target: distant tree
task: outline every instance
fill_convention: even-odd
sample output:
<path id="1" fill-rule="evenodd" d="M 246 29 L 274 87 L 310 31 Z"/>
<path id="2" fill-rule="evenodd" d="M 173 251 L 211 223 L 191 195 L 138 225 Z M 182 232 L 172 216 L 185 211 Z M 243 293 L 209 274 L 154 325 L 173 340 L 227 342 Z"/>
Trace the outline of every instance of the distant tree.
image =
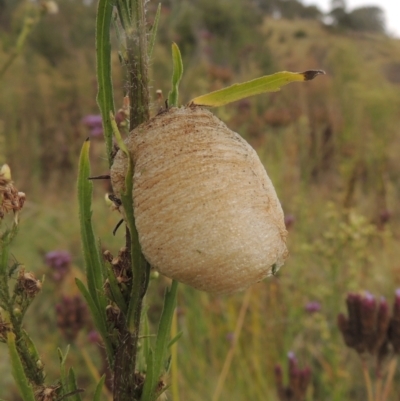
<path id="1" fill-rule="evenodd" d="M 342 28 L 358 31 L 363 31 L 385 33 L 385 19 L 383 10 L 379 7 L 375 6 L 366 6 L 357 8 L 350 12 L 346 12 L 344 8 L 340 7 L 334 8 L 329 14 L 333 19 L 335 25 Z M 333 0 L 337 2 L 341 0 Z"/>
<path id="2" fill-rule="evenodd" d="M 261 10 L 267 14 L 272 14 L 277 12 L 284 18 L 291 19 L 296 18 L 313 19 L 317 19 L 322 16 L 322 12 L 314 5 L 306 6 L 297 0 L 256 0 L 256 4 Z"/>
<path id="3" fill-rule="evenodd" d="M 355 9 L 349 14 L 352 26 L 352 29 L 360 31 L 366 31 L 384 33 L 385 31 L 385 20 L 384 11 L 380 7 L 374 6 L 367 6 L 361 7 Z"/>

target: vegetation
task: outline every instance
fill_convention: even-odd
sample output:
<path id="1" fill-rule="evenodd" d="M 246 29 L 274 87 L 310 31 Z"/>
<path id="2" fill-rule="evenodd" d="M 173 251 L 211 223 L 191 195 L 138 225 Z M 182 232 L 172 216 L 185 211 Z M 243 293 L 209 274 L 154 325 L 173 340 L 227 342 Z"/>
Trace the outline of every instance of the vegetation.
<path id="1" fill-rule="evenodd" d="M 153 115 L 163 104 L 157 100 L 156 90 L 161 89 L 165 98 L 170 88 L 171 65 L 170 46 L 173 40 L 181 47 L 186 71 L 180 86 L 181 100 L 186 102 L 199 94 L 280 70 L 325 69 L 328 75 L 317 82 L 284 88 L 281 92 L 240 101 L 217 111 L 221 119 L 251 142 L 263 160 L 285 210 L 291 256 L 277 276 L 256 284 L 246 295 L 212 296 L 181 285 L 178 296 L 177 325 L 182 332 L 177 355 L 179 371 L 170 390 L 182 400 L 227 399 L 278 399 L 275 364 L 287 365 L 287 353 L 292 350 L 310 376 L 306 400 L 366 400 L 364 378 L 357 373 L 361 364 L 356 353 L 346 347 L 336 323 L 337 315 L 345 310 L 346 293 L 366 290 L 387 297 L 390 306 L 396 288 L 400 286 L 398 241 L 400 217 L 397 205 L 400 192 L 399 141 L 397 132 L 400 121 L 399 110 L 400 55 L 398 40 L 388 38 L 377 29 L 347 33 L 339 29 L 324 26 L 317 20 L 272 19 L 268 3 L 213 1 L 182 2 L 169 0 L 163 6 L 151 75 Z M 45 16 L 33 28 L 22 55 L 16 58 L 0 82 L 0 165 L 7 161 L 11 165 L 14 180 L 28 196 L 21 218 L 22 228 L 12 251 L 18 261 L 34 268 L 36 278 L 46 274 L 46 281 L 27 318 L 26 325 L 42 355 L 46 373 L 50 382 L 58 377 L 57 345 L 72 345 L 67 364 L 83 367 L 76 372 L 80 387 L 86 388 L 88 397 L 92 394 L 98 378 L 105 370 L 103 349 L 97 346 L 98 339 L 85 309 L 81 304 L 73 278 L 81 276 L 84 265 L 80 245 L 75 186 L 78 155 L 84 139 L 92 134 L 91 158 L 93 175 L 107 173 L 104 144 L 82 120 L 85 116 L 97 114 L 94 51 L 95 3 L 63 0 L 59 2 L 59 14 Z M 36 4 L 30 2 L 2 0 L 1 5 L 0 59 L 4 60 L 12 52 L 25 18 Z M 103 200 L 108 187 L 96 182 L 94 213 L 103 217 L 94 221 L 96 231 L 101 237 L 106 248 L 117 253 L 124 233 L 111 234 L 119 215 L 110 212 Z M 5 347 L 0 347 L 0 376 L 1 398 L 18 399 L 11 377 Z M 152 306 L 149 312 L 151 328 L 157 324 L 166 279 L 154 277 L 149 296 Z M 124 74 L 114 67 L 116 109 L 123 108 Z M 397 399 L 400 393 L 397 368 L 390 399 Z M 150 2 L 148 7 L 149 20 L 154 18 L 157 4 Z M 55 259 L 48 251 L 69 251 Z M 228 366 L 226 380 L 220 379 L 224 366 Z M 112 65 L 119 66 L 119 58 L 115 52 Z M 289 367 L 295 365 L 290 353 Z M 240 314 L 243 325 L 236 324 Z"/>

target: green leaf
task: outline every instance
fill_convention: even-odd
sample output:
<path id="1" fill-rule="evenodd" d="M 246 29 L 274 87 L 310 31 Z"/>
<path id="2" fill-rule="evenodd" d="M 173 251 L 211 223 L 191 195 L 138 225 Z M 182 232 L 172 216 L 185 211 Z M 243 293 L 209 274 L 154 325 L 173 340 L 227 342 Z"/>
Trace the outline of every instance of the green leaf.
<path id="1" fill-rule="evenodd" d="M 170 335 L 172 321 L 176 304 L 176 299 L 178 283 L 177 281 L 173 280 L 170 289 L 167 289 L 164 301 L 164 306 L 159 325 L 154 355 L 154 361 L 152 364 L 151 376 L 147 372 L 143 393 L 144 395 L 146 389 L 146 398 L 142 396 L 141 400 L 146 401 L 152 401 L 156 395 L 156 388 L 158 381 L 164 370 Z"/>
<path id="2" fill-rule="evenodd" d="M 69 344 L 66 349 L 65 356 L 62 352 L 60 348 L 57 349 L 58 354 L 60 363 L 60 380 L 61 384 L 62 394 L 63 395 L 67 394 L 70 390 L 68 383 L 68 379 L 65 365 L 69 351 L 70 347 Z"/>
<path id="3" fill-rule="evenodd" d="M 115 3 L 118 13 L 119 18 L 124 31 L 126 32 L 130 30 L 131 24 L 131 13 L 129 1 L 121 0 L 117 0 Z"/>
<path id="4" fill-rule="evenodd" d="M 171 340 L 168 344 L 168 348 L 169 348 L 173 345 L 182 337 L 183 333 L 182 331 L 180 332 L 172 339 Z"/>
<path id="5" fill-rule="evenodd" d="M 82 148 L 79 162 L 78 181 L 79 216 L 80 220 L 81 237 L 86 270 L 87 279 L 89 292 L 99 311 L 104 311 L 104 317 L 107 303 L 103 289 L 102 263 L 100 259 L 96 241 L 91 221 L 92 214 L 91 205 L 93 188 L 93 184 L 88 178 L 90 175 L 89 155 L 90 143 L 87 139 Z"/>
<path id="6" fill-rule="evenodd" d="M 103 375 L 97 385 L 95 391 L 93 399 L 93 401 L 100 401 L 101 399 L 101 394 L 102 390 L 105 380 L 105 375 Z"/>
<path id="7" fill-rule="evenodd" d="M 178 46 L 174 42 L 172 45 L 173 75 L 172 76 L 172 89 L 169 93 L 168 100 L 168 104 L 170 107 L 179 105 L 178 104 L 179 84 L 183 74 L 183 65 L 180 51 Z"/>
<path id="8" fill-rule="evenodd" d="M 24 401 L 35 401 L 34 392 L 25 374 L 23 366 L 18 354 L 15 341 L 15 334 L 12 332 L 7 332 L 7 342 L 10 358 L 12 374 L 21 396 Z"/>
<path id="9" fill-rule="evenodd" d="M 98 89 L 97 100 L 102 116 L 107 155 L 109 167 L 112 165 L 112 131 L 110 119 L 110 112 L 114 112 L 114 106 L 112 82 L 111 67 L 111 52 L 110 31 L 113 9 L 113 3 L 109 0 L 99 0 L 97 12 L 96 29 L 96 55 L 97 73 Z"/>
<path id="10" fill-rule="evenodd" d="M 279 91 L 281 87 L 292 82 L 300 82 L 312 80 L 317 76 L 326 73 L 321 70 L 310 70 L 300 73 L 287 72 L 285 71 L 276 73 L 239 84 L 235 84 L 229 87 L 219 90 L 197 97 L 190 101 L 189 105 L 194 105 L 216 107 L 224 105 L 252 96 L 268 92 L 274 92 Z"/>
<path id="11" fill-rule="evenodd" d="M 10 245 L 6 239 L 1 238 L 0 241 L 0 274 L 1 276 L 5 275 L 7 270 L 9 257 Z"/>
<path id="12" fill-rule="evenodd" d="M 151 59 L 154 47 L 156 36 L 157 33 L 161 10 L 161 3 L 159 3 L 156 13 L 153 25 L 150 32 L 150 38 L 148 48 L 148 58 Z"/>
<path id="13" fill-rule="evenodd" d="M 76 284 L 82 295 L 85 299 L 88 305 L 92 315 L 96 328 L 101 336 L 103 340 L 105 345 L 106 351 L 111 368 L 114 366 L 114 355 L 113 350 L 107 330 L 107 326 L 102 314 L 100 313 L 93 300 L 88 290 L 82 282 L 77 278 L 75 280 Z"/>
<path id="14" fill-rule="evenodd" d="M 132 194 L 133 190 L 133 163 L 128 149 L 123 141 L 114 117 L 111 112 L 110 116 L 113 132 L 119 147 L 125 154 L 128 159 L 128 167 L 125 178 L 125 189 L 123 193 L 121 193 L 121 200 L 125 213 L 125 220 L 129 230 L 131 239 L 131 262 L 133 275 L 132 280 L 131 296 L 126 316 L 127 316 L 128 327 L 133 330 L 134 318 L 134 314 L 139 312 L 137 306 L 142 295 L 143 285 L 148 282 L 147 277 L 143 275 L 149 274 L 148 271 L 147 263 L 142 254 L 137 231 L 135 223 Z"/>
<path id="15" fill-rule="evenodd" d="M 114 134 L 118 147 L 123 151 L 128 158 L 130 158 L 129 150 L 123 140 L 120 132 L 117 125 L 114 114 L 110 111 L 110 120 L 113 134 Z"/>
<path id="16" fill-rule="evenodd" d="M 151 363 L 150 358 L 150 353 L 152 352 L 151 345 L 151 341 L 149 325 L 147 313 L 146 312 L 143 316 L 143 351 L 145 359 L 146 365 L 148 365 Z"/>
<path id="17" fill-rule="evenodd" d="M 145 382 L 143 388 L 142 394 L 140 400 L 143 401 L 152 401 L 151 397 L 155 386 L 158 382 L 154 380 L 154 354 L 153 350 L 149 347 L 148 354 L 148 355 L 146 359 L 147 361 L 147 365 Z"/>
<path id="18" fill-rule="evenodd" d="M 78 389 L 77 384 L 75 373 L 72 367 L 69 369 L 68 378 L 69 388 L 70 392 L 67 398 L 71 401 L 82 401 L 80 394 L 83 390 Z"/>
<path id="19" fill-rule="evenodd" d="M 137 233 L 134 216 L 132 193 L 133 189 L 133 164 L 131 156 L 127 147 L 122 138 L 114 117 L 111 112 L 110 116 L 114 135 L 117 143 L 120 148 L 125 154 L 128 159 L 128 167 L 125 178 L 125 188 L 123 193 L 121 193 L 121 200 L 125 213 L 125 220 L 129 230 L 131 239 L 131 256 L 132 274 L 133 272 L 131 295 L 127 313 L 127 317 L 128 327 L 132 328 L 134 320 L 134 314 L 137 313 L 137 307 L 141 294 L 142 279 L 141 274 L 144 270 L 143 259 Z"/>
<path id="20" fill-rule="evenodd" d="M 37 350 L 35 345 L 32 340 L 28 334 L 25 330 L 22 330 L 22 337 L 26 344 L 30 355 L 35 361 L 36 363 L 40 358 L 40 356 Z"/>

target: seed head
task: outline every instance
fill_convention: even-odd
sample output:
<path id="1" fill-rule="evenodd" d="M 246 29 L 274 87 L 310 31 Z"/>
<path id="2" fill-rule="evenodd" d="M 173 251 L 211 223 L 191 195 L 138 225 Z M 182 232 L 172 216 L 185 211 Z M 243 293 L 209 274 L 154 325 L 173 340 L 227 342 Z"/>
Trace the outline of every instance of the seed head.
<path id="1" fill-rule="evenodd" d="M 26 295 L 31 298 L 32 298 L 41 290 L 42 286 L 42 284 L 40 280 L 36 279 L 33 273 L 31 272 L 27 272 L 22 268 L 19 272 L 17 280 L 17 287 L 18 291 L 20 290 Z"/>
<path id="2" fill-rule="evenodd" d="M 17 190 L 13 183 L 11 179 L 11 172 L 9 166 L 5 164 L 1 167 L 0 172 L 0 219 L 3 219 L 5 215 L 10 212 L 16 213 L 21 210 L 25 202 L 26 197 L 24 193 Z"/>

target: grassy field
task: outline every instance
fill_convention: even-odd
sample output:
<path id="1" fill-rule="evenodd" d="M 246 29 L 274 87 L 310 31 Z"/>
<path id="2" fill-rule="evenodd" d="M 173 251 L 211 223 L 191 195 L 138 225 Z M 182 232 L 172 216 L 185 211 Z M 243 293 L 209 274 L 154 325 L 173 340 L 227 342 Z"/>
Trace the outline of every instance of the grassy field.
<path id="1" fill-rule="evenodd" d="M 359 355 L 345 345 L 336 323 L 338 313 L 346 311 L 345 300 L 348 292 L 369 291 L 377 297 L 383 296 L 392 304 L 395 290 L 400 287 L 400 208 L 400 112 L 400 41 L 378 35 L 347 33 L 330 30 L 315 21 L 293 21 L 265 19 L 252 30 L 247 29 L 248 41 L 237 47 L 225 38 L 207 36 L 203 31 L 191 48 L 180 30 L 170 28 L 172 16 L 166 13 L 160 43 L 155 50 L 153 67 L 153 95 L 158 88 L 168 93 L 170 72 L 169 45 L 171 39 L 183 42 L 185 73 L 181 86 L 182 103 L 206 91 L 280 70 L 325 69 L 327 75 L 307 84 L 294 84 L 277 93 L 256 97 L 215 111 L 229 127 L 242 135 L 256 148 L 275 186 L 285 212 L 289 231 L 288 244 L 290 256 L 278 275 L 259 283 L 246 292 L 228 296 L 214 296 L 180 285 L 178 299 L 178 329 L 184 333 L 178 344 L 179 389 L 181 401 L 220 400 L 278 400 L 274 377 L 274 365 L 281 364 L 286 372 L 287 354 L 294 351 L 301 367 L 309 366 L 313 374 L 306 401 L 367 400 Z M 65 348 L 68 342 L 57 327 L 56 304 L 78 293 L 72 278 L 84 274 L 80 244 L 75 185 L 78 152 L 88 132 L 81 120 L 86 114 L 97 113 L 93 38 L 88 32 L 86 43 L 76 44 L 71 38 L 75 23 L 64 14 L 48 24 L 60 24 L 70 40 L 62 50 L 57 40 L 51 37 L 54 62 L 31 45 L 0 83 L 0 134 L 4 146 L 0 146 L 0 164 L 6 160 L 11 166 L 16 185 L 28 195 L 19 235 L 12 250 L 14 257 L 38 276 L 47 275 L 42 294 L 36 299 L 26 320 L 26 326 L 38 346 L 50 381 L 56 379 L 58 367 L 57 347 Z M 89 398 L 102 363 L 101 351 L 87 339 L 91 324 L 87 324 L 71 345 L 70 364 L 76 366 L 80 383 Z M 103 201 L 107 187 L 99 183 L 95 187 L 94 224 L 104 247 L 116 255 L 124 240 L 121 229 L 114 238 L 112 231 L 119 218 Z M 50 250 L 67 250 L 72 256 L 71 269 L 62 281 L 55 281 L 43 258 Z M 5 346 L 0 346 L 0 396 L 6 400 L 19 400 L 12 383 Z M 153 279 L 147 301 L 151 323 L 155 322 L 160 311 L 166 278 Z M 106 172 L 102 139 L 93 138 L 91 161 L 94 175 Z M 231 349 L 235 351 L 220 397 L 215 394 L 224 362 Z M 115 54 L 116 105 L 121 105 L 124 77 Z M 400 373 L 397 368 L 390 400 L 398 399 L 400 394 Z M 235 49 L 222 60 L 217 57 L 226 42 L 227 49 Z M 234 335 L 241 310 L 243 314 L 243 326 Z M 89 32 L 94 22 L 88 19 L 81 29 Z M 47 37 L 36 31 L 33 38 L 37 43 Z M 310 310 L 309 302 L 318 303 L 318 310 Z"/>

